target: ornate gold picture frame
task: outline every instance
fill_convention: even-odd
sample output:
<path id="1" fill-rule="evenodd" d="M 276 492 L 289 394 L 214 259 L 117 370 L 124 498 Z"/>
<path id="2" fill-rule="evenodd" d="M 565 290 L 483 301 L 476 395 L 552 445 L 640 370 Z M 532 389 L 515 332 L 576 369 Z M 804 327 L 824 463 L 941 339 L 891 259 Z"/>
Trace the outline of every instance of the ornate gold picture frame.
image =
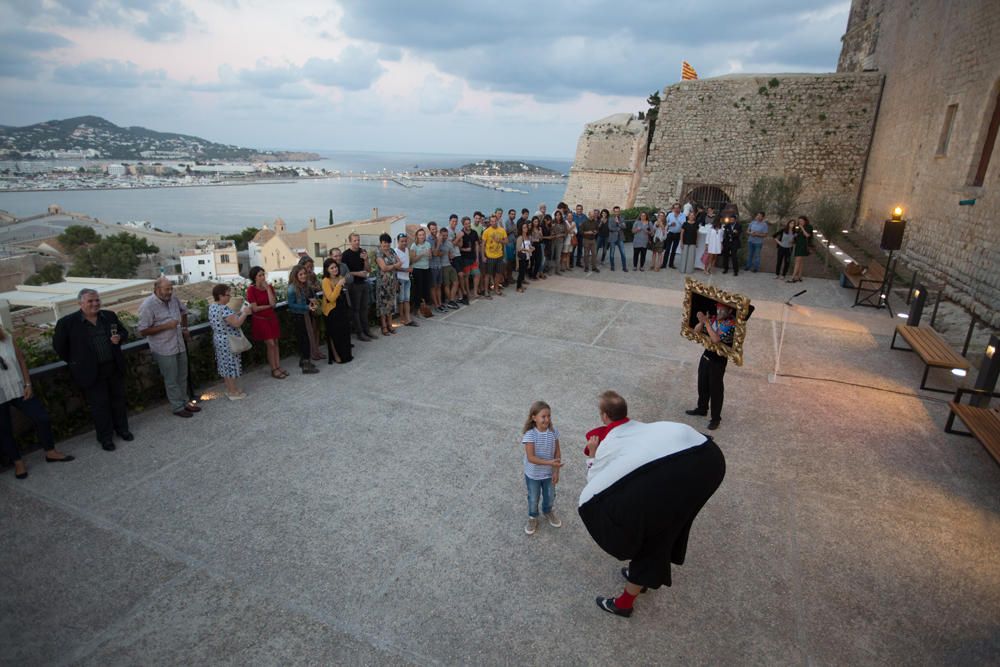
<path id="1" fill-rule="evenodd" d="M 684 337 L 701 344 L 707 349 L 727 358 L 738 366 L 743 365 L 743 346 L 746 334 L 746 323 L 754 309 L 748 296 L 727 292 L 717 287 L 704 284 L 689 276 L 685 281 L 685 292 L 683 304 L 683 317 L 681 333 Z M 697 312 L 704 312 L 709 315 L 714 315 L 717 302 L 728 304 L 734 308 L 735 327 L 732 346 L 721 343 L 713 343 L 707 334 L 696 333 L 694 329 L 698 323 Z"/>

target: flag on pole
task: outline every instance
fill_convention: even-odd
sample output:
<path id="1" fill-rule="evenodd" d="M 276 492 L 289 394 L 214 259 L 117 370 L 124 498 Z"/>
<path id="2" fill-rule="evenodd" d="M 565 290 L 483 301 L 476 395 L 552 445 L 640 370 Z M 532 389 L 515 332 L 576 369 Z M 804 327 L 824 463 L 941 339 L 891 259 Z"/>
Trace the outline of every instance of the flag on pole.
<path id="1" fill-rule="evenodd" d="M 681 80 L 697 80 L 698 78 L 697 72 L 695 70 L 687 61 L 682 61 L 681 74 Z"/>

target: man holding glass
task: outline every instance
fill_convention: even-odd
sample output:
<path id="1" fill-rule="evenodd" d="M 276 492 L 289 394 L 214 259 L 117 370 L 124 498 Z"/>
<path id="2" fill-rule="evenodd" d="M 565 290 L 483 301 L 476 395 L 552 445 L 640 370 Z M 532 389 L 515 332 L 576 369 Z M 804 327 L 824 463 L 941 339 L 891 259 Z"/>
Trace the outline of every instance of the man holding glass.
<path id="1" fill-rule="evenodd" d="M 80 310 L 60 318 L 56 325 L 52 342 L 54 350 L 68 366 L 71 377 L 81 388 L 90 406 L 97 433 L 97 438 L 103 449 L 112 451 L 116 448 L 112 437 L 115 432 L 125 441 L 134 440 L 128 426 L 124 380 L 126 367 L 121 345 L 128 340 L 128 332 L 113 311 L 100 309 L 101 301 L 95 289 L 83 288 L 78 295 Z"/>
<path id="2" fill-rule="evenodd" d="M 187 418 L 202 410 L 188 396 L 188 363 L 186 342 L 190 342 L 187 307 L 173 294 L 173 286 L 168 278 L 161 276 L 154 284 L 154 293 L 145 299 L 139 307 L 137 328 L 140 335 L 146 338 L 151 353 L 158 366 L 164 381 L 167 397 L 174 415 Z"/>

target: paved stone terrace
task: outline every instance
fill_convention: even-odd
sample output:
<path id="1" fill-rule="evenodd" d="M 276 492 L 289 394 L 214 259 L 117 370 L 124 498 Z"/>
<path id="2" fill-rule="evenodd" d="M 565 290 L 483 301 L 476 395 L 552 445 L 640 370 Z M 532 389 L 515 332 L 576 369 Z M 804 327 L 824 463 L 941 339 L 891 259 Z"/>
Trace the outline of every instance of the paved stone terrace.
<path id="1" fill-rule="evenodd" d="M 183 422 L 157 408 L 132 418 L 136 441 L 107 454 L 86 434 L 64 444 L 78 462 L 51 467 L 32 454 L 28 480 L 1 475 L 0 662 L 7 664 L 611 664 L 976 664 L 995 662 L 1000 652 L 1000 469 L 974 440 L 944 434 L 945 395 L 917 396 L 922 367 L 914 355 L 888 350 L 893 322 L 885 312 L 848 308 L 850 293 L 823 279 L 789 286 L 767 274 L 713 277 L 719 285 L 749 294 L 759 308 L 749 325 L 745 366 L 727 372 L 727 402 L 717 439 L 729 460 L 726 480 L 695 523 L 686 566 L 676 568 L 674 587 L 641 596 L 631 620 L 599 612 L 592 598 L 620 590 L 619 564 L 593 545 L 574 509 L 584 478 L 582 434 L 596 423 L 595 396 L 608 387 L 624 393 L 635 419 L 705 422 L 682 414 L 694 401 L 698 346 L 678 336 L 682 279 L 675 273 L 605 273 L 535 282 L 526 293 L 478 303 L 385 340 L 358 345 L 355 363 L 279 382 L 258 371 L 245 377 L 248 401 L 209 400 L 200 416 Z M 532 399 L 552 403 L 567 462 L 556 500 L 565 526 L 525 536 L 519 429 Z M 785 297 L 803 287 L 809 290 L 790 318 L 781 362 L 790 384 L 769 384 Z"/>

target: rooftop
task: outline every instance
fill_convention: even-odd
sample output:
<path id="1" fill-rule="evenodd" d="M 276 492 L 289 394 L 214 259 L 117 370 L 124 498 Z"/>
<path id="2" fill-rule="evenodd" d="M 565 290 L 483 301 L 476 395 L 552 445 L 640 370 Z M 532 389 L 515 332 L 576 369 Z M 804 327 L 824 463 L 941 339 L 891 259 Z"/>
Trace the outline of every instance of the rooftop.
<path id="1" fill-rule="evenodd" d="M 748 325 L 744 367 L 729 366 L 722 426 L 714 436 L 727 457 L 727 478 L 694 523 L 685 566 L 674 568 L 674 586 L 640 596 L 631 620 L 616 618 L 597 610 L 593 597 L 621 591 L 620 564 L 594 545 L 574 510 L 584 480 L 583 433 L 597 424 L 596 394 L 611 387 L 626 396 L 634 419 L 683 421 L 704 429 L 704 420 L 683 415 L 695 400 L 695 372 L 701 348 L 679 336 L 681 281 L 677 274 L 604 273 L 584 279 L 579 272 L 434 318 L 386 340 L 357 344 L 355 362 L 277 381 L 257 370 L 242 378 L 248 401 L 207 400 L 203 412 L 180 424 L 162 405 L 130 417 L 136 440 L 104 453 L 88 433 L 59 446 L 79 459 L 65 466 L 42 465 L 40 452 L 28 457 L 29 479 L 0 474 L 0 502 L 7 516 L 0 593 L 10 611 L 1 620 L 5 658 L 18 663 L 547 664 L 854 664 L 986 664 L 1000 652 L 996 611 L 1000 606 L 1000 469 L 974 440 L 943 433 L 947 399 L 917 392 L 923 367 L 914 355 L 888 350 L 894 320 L 884 312 L 850 308 L 850 292 L 820 278 L 789 286 L 766 273 L 712 277 L 714 284 L 750 296 L 758 308 Z M 555 504 L 565 525 L 526 537 L 520 427 L 536 398 L 551 403 L 566 461 Z M 806 287 L 790 314 L 780 363 L 789 384 L 770 383 L 786 298 Z"/>

